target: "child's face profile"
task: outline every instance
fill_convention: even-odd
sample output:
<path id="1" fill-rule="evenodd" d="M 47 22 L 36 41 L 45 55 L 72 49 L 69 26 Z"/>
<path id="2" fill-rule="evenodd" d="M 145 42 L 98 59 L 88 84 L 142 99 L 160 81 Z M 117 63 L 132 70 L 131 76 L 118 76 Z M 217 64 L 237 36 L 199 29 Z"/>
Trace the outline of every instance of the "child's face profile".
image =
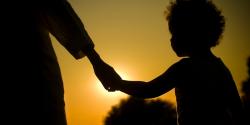
<path id="1" fill-rule="evenodd" d="M 180 29 L 177 27 L 178 26 L 174 27 L 173 26 L 169 28 L 172 36 L 171 37 L 170 42 L 171 40 L 171 46 L 174 51 L 177 55 L 179 57 L 189 56 L 190 51 L 189 51 L 191 46 L 188 44 L 192 43 L 189 41 L 192 41 L 192 36 L 189 32 L 191 31 L 185 31 L 184 29 Z"/>

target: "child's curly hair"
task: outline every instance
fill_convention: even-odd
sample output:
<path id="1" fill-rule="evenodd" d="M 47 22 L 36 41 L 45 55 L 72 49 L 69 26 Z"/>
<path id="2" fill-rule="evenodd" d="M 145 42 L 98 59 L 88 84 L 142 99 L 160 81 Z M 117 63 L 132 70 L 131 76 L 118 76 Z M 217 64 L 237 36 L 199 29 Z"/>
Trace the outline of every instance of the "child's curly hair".
<path id="1" fill-rule="evenodd" d="M 173 34 L 176 30 L 184 30 L 187 34 L 199 39 L 199 41 L 202 40 L 202 43 L 197 43 L 197 42 L 194 44 L 204 45 L 207 47 L 212 47 L 216 46 L 219 42 L 220 37 L 221 37 L 224 30 L 225 25 L 225 21 L 224 17 L 211 0 L 176 0 L 176 2 L 171 2 L 170 6 L 168 8 L 166 19 L 168 20 L 170 32 Z"/>

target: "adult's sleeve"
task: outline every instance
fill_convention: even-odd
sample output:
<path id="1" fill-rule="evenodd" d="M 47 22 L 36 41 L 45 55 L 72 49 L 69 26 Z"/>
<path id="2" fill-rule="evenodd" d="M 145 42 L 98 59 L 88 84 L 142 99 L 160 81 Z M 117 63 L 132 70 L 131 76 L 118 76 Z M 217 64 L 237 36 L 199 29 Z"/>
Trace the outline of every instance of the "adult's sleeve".
<path id="1" fill-rule="evenodd" d="M 85 29 L 83 24 L 79 17 L 78 16 L 69 3 L 65 0 L 52 0 L 49 2 L 45 4 L 47 5 L 44 5 L 43 14 L 44 15 L 46 24 L 49 31 L 74 57 L 75 59 L 79 59 L 85 56 L 84 51 L 85 50 L 90 48 L 94 48 L 94 45 L 90 37 Z"/>

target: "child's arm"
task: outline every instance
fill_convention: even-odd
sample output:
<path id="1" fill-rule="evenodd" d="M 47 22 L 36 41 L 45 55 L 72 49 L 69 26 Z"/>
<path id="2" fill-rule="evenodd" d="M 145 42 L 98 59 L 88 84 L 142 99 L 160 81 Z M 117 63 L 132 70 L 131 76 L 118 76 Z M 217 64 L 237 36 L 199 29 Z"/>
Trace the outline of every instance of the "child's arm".
<path id="1" fill-rule="evenodd" d="M 168 83 L 169 76 L 168 78 L 167 72 L 153 80 L 148 82 L 138 81 L 130 81 L 122 80 L 120 76 L 116 73 L 114 69 L 103 61 L 98 54 L 93 48 L 92 50 L 91 50 L 87 52 L 87 56 L 92 64 L 96 75 L 103 85 L 108 91 L 113 91 L 118 90 L 130 95 L 133 96 L 144 98 L 151 98 L 159 96 L 170 90 L 174 87 L 172 83 Z"/>

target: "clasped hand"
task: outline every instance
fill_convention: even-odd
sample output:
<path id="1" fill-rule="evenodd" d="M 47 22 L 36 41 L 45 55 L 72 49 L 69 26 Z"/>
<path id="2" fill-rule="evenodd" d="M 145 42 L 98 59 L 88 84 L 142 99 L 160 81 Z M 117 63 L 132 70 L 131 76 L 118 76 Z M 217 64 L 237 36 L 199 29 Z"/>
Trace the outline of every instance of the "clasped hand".
<path id="1" fill-rule="evenodd" d="M 99 65 L 94 66 L 94 68 L 95 74 L 100 81 L 104 87 L 104 88 L 110 92 L 112 92 L 119 89 L 119 87 L 120 83 L 121 85 L 122 79 L 119 75 L 114 69 L 114 68 L 110 66 L 103 61 L 101 61 L 97 64 Z"/>

